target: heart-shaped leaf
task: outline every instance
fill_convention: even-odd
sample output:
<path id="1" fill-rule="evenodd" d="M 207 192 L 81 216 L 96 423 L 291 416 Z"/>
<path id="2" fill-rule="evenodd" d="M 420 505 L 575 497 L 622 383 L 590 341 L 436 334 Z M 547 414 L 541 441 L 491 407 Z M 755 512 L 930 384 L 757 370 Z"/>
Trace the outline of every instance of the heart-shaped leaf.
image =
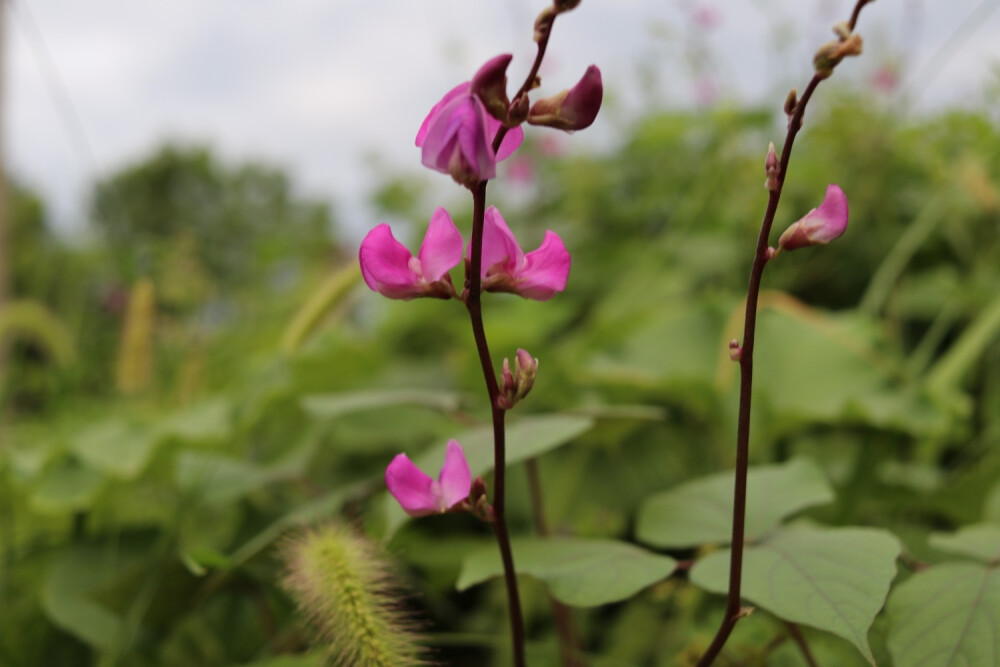
<path id="1" fill-rule="evenodd" d="M 544 581 L 553 596 L 568 605 L 587 607 L 605 604 L 629 598 L 644 588 L 669 576 L 676 569 L 676 561 L 668 557 L 651 553 L 631 544 L 610 540 L 604 540 L 559 537 L 555 538 L 527 538 L 513 541 L 513 550 L 516 572 Z M 456 587 L 461 591 L 504 573 L 498 547 L 492 546 L 469 555 L 463 563 Z"/>
<path id="2" fill-rule="evenodd" d="M 636 533 L 640 541 L 662 548 L 678 548 L 710 543 L 728 543 L 731 537 L 733 498 L 733 472 L 725 472 L 689 482 L 670 490 L 650 497 L 639 510 Z M 746 539 L 752 541 L 760 538 L 777 525 L 782 519 L 810 506 L 831 502 L 834 498 L 833 492 L 820 470 L 808 459 L 796 459 L 781 465 L 751 467 L 748 475 Z"/>
<path id="3" fill-rule="evenodd" d="M 896 572 L 895 560 L 901 550 L 898 540 L 886 531 L 864 528 L 823 528 L 800 525 L 781 528 L 757 544 L 746 548 L 743 561 L 742 594 L 747 600 L 782 619 L 828 631 L 850 641 L 872 665 L 874 661 L 867 639 L 869 628 L 883 605 Z M 728 589 L 730 549 L 714 552 L 697 563 L 689 574 L 694 585 L 724 595 Z"/>
<path id="4" fill-rule="evenodd" d="M 896 665 L 918 665 L 925 667 L 991 666 L 1000 664 L 1000 569 L 969 562 L 953 562 L 933 566 L 914 575 L 895 589 L 887 604 L 889 627 L 887 645 Z"/>

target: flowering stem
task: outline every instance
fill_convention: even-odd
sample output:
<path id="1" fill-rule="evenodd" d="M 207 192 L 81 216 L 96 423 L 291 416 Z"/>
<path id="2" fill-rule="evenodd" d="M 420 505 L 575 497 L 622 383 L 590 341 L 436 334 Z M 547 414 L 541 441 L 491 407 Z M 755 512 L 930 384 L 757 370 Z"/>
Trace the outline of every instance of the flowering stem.
<path id="1" fill-rule="evenodd" d="M 507 592 L 512 639 L 514 667 L 525 667 L 524 638 L 524 626 L 510 540 L 505 517 L 505 482 L 506 472 L 505 449 L 505 410 L 501 407 L 500 390 L 484 329 L 481 305 L 481 283 L 482 249 L 487 181 L 482 181 L 472 191 L 474 204 L 470 262 L 466 305 L 469 313 L 478 354 L 491 405 L 494 440 L 494 471 L 493 524 L 502 559 Z M 539 41 L 535 60 L 525 81 L 514 98 L 515 101 L 530 90 L 542 62 L 551 30 L 551 25 Z M 498 150 L 508 128 L 502 126 L 494 139 L 493 150 Z"/>
<path id="2" fill-rule="evenodd" d="M 583 667 L 584 662 L 578 657 L 580 653 L 578 635 L 571 611 L 568 607 L 550 595 L 549 597 L 559 638 L 560 654 L 564 667 Z M 550 534 L 544 508 L 541 484 L 536 457 L 532 457 L 526 460 L 526 466 L 533 518 L 536 532 L 542 537 L 546 537 Z"/>
<path id="3" fill-rule="evenodd" d="M 476 345 L 491 406 L 494 440 L 494 468 L 493 525 L 501 555 L 507 592 L 512 639 L 514 666 L 525 667 L 523 620 L 511 547 L 505 516 L 505 411 L 500 405 L 500 392 L 483 324 L 481 304 L 481 282 L 482 248 L 487 181 L 482 181 L 473 191 L 474 206 L 468 293 L 466 304 L 469 313 Z"/>
<path id="4" fill-rule="evenodd" d="M 744 334 L 739 361 L 741 372 L 734 493 L 733 522 L 731 545 L 730 576 L 726 609 L 722 622 L 709 648 L 698 663 L 699 667 L 711 665 L 722 649 L 736 624 L 742 615 L 740 605 L 745 529 L 747 481 L 749 462 L 749 442 L 754 342 L 758 299 L 763 272 L 767 261 L 768 240 L 781 195 L 795 139 L 799 131 L 807 104 L 824 76 L 815 74 L 791 114 L 780 160 L 776 186 L 771 192 L 758 237 L 751 271 L 746 302 Z M 861 8 L 872 0 L 857 0 L 849 24 L 851 31 L 855 27 Z"/>

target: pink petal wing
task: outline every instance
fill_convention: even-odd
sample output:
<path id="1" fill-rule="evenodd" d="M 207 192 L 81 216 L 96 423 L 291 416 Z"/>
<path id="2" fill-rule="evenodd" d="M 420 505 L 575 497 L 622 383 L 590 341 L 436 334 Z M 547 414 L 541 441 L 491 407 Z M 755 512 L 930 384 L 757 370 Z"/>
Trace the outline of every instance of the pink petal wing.
<path id="1" fill-rule="evenodd" d="M 449 214 L 443 207 L 439 207 L 433 214 L 419 252 L 419 259 L 423 276 L 426 281 L 433 282 L 440 280 L 445 274 L 462 261 L 463 240 L 459 231 L 452 221 Z"/>
<path id="2" fill-rule="evenodd" d="M 483 249 L 482 276 L 485 277 L 490 270 L 496 268 L 494 272 L 506 273 L 512 276 L 523 260 L 524 256 L 519 244 L 500 213 L 496 207 L 490 206 L 485 213 L 483 237 Z"/>
<path id="3" fill-rule="evenodd" d="M 438 479 L 440 486 L 444 507 L 449 508 L 467 498 L 471 488 L 471 473 L 462 448 L 455 439 L 448 441 L 444 463 Z"/>
<path id="4" fill-rule="evenodd" d="M 440 512 L 440 498 L 435 492 L 435 481 L 421 470 L 404 454 L 398 454 L 386 469 L 385 480 L 389 491 L 407 513 L 413 516 L 423 516 Z"/>
<path id="5" fill-rule="evenodd" d="M 824 199 L 820 206 L 809 213 L 806 217 L 810 240 L 817 243 L 827 243 L 839 237 L 847 229 L 849 209 L 848 201 L 844 192 L 836 184 L 829 184 Z"/>
<path id="6" fill-rule="evenodd" d="M 464 102 L 462 112 L 462 122 L 458 129 L 458 141 L 467 164 L 473 168 L 481 181 L 494 178 L 496 174 L 496 157 L 491 144 L 493 135 L 488 133 L 488 120 L 492 120 L 479 99 L 470 95 Z"/>
<path id="7" fill-rule="evenodd" d="M 523 268 L 516 275 L 516 293 L 527 298 L 541 301 L 550 299 L 555 293 L 565 290 L 571 263 L 571 257 L 560 237 L 552 231 L 547 231 L 540 247 L 526 255 Z"/>
<path id="8" fill-rule="evenodd" d="M 496 161 L 499 162 L 504 160 L 514 153 L 519 147 L 523 141 L 524 134 L 522 128 L 519 126 L 510 129 L 504 137 L 496 154 Z M 489 136 L 495 137 L 499 127 L 500 123 L 491 118 L 496 123 L 497 129 L 488 131 Z"/>
<path id="9" fill-rule="evenodd" d="M 438 103 L 433 106 L 428 115 L 424 120 L 418 132 L 415 143 L 418 148 L 424 143 L 429 127 L 441 110 L 453 100 L 463 94 L 468 92 L 470 82 L 465 82 L 458 85 L 446 94 Z"/>
<path id="10" fill-rule="evenodd" d="M 359 261 L 365 282 L 371 289 L 391 298 L 411 298 L 418 294 L 417 286 L 418 276 L 410 269 L 409 264 L 412 254 L 394 238 L 389 225 L 382 223 L 370 231 L 362 241 L 359 252 Z"/>

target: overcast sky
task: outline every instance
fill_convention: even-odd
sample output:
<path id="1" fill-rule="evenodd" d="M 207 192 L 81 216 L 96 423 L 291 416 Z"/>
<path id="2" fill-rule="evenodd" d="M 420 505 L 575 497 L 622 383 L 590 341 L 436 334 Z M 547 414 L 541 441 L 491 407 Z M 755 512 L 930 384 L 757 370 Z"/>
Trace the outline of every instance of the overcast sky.
<path id="1" fill-rule="evenodd" d="M 44 196 L 60 229 L 82 230 L 87 194 L 92 181 L 147 153 L 167 139 L 212 144 L 226 159 L 261 159 L 286 167 L 302 192 L 334 201 L 340 218 L 353 230 L 371 227 L 363 203 L 374 176 L 360 156 L 375 151 L 399 168 L 420 168 L 413 137 L 427 111 L 440 96 L 496 53 L 513 52 L 512 81 L 523 78 L 534 52 L 530 26 L 544 0 L 171 0 L 15 0 L 7 3 L 5 140 L 12 172 Z M 809 80 L 811 52 L 830 37 L 829 26 L 850 11 L 848 0 L 583 0 L 580 8 L 557 21 L 542 79 L 546 94 L 572 85 L 591 62 L 601 66 L 610 103 L 606 122 L 572 138 L 570 150 L 591 150 L 614 141 L 617 130 L 644 108 L 772 101 L 779 108 L 786 88 Z M 981 105 L 986 87 L 997 84 L 996 64 L 1000 61 L 1000 18 L 993 10 L 1000 0 L 879 0 L 865 9 L 858 31 L 865 37 L 866 55 L 839 68 L 836 77 L 868 86 L 883 66 L 901 73 L 904 90 L 919 94 L 918 110 L 952 104 Z"/>

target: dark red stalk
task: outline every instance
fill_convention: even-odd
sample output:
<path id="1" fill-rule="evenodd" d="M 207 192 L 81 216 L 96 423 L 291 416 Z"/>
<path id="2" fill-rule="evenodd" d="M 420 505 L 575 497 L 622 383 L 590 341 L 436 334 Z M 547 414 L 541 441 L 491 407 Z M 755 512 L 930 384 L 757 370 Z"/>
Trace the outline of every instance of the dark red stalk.
<path id="1" fill-rule="evenodd" d="M 482 315 L 481 291 L 482 248 L 487 181 L 482 181 L 472 190 L 474 204 L 470 262 L 466 303 L 470 318 L 477 350 L 490 401 L 494 436 L 494 457 L 493 526 L 502 558 L 508 601 L 512 640 L 514 667 L 525 667 L 524 626 L 511 545 L 505 515 L 505 490 L 506 470 L 505 447 L 505 410 L 501 407 L 500 390 L 485 333 Z M 525 81 L 514 98 L 515 103 L 530 89 L 542 62 L 551 30 L 551 25 L 539 41 L 535 60 Z M 507 127 L 501 127 L 492 143 L 495 152 L 507 133 Z"/>
<path id="2" fill-rule="evenodd" d="M 826 77 L 815 74 L 799 99 L 789 120 L 787 132 L 781 155 L 776 187 L 771 192 L 758 237 L 750 277 L 746 302 L 744 334 L 739 361 L 741 372 L 734 493 L 733 522 L 731 546 L 730 577 L 726 607 L 723 620 L 709 648 L 698 663 L 699 667 L 711 665 L 721 651 L 741 615 L 741 590 L 745 529 L 747 480 L 749 461 L 749 442 L 754 342 L 758 299 L 763 272 L 767 261 L 768 240 L 781 195 L 795 139 L 800 129 L 806 107 L 819 83 Z M 861 9 L 872 0 L 857 0 L 848 26 L 853 30 Z"/>

